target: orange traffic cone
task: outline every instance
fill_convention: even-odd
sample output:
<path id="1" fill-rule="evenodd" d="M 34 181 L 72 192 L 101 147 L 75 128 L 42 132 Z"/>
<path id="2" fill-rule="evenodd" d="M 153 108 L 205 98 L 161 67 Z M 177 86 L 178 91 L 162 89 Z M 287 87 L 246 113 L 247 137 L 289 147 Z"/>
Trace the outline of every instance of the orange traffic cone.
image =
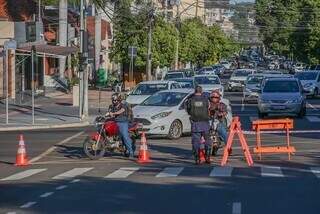
<path id="1" fill-rule="evenodd" d="M 147 145 L 145 134 L 146 133 L 142 132 L 141 141 L 141 142 L 138 158 L 138 163 L 146 163 L 151 162 L 150 157 L 150 156 Z"/>
<path id="2" fill-rule="evenodd" d="M 202 149 L 200 149 L 200 156 L 199 159 L 200 157 L 200 161 L 201 163 L 205 162 L 205 151 L 202 147 Z"/>
<path id="3" fill-rule="evenodd" d="M 28 159 L 27 157 L 25 145 L 22 133 L 20 136 L 19 144 L 16 157 L 16 161 L 15 166 L 25 166 L 29 165 Z"/>

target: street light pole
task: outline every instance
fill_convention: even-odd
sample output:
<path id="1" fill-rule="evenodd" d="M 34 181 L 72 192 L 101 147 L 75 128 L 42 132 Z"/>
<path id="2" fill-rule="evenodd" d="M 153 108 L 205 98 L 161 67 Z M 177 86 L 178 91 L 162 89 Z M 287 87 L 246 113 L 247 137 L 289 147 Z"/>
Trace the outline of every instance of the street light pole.
<path id="1" fill-rule="evenodd" d="M 80 52 L 80 58 L 79 75 L 79 116 L 81 120 L 83 116 L 83 87 L 84 83 L 83 66 L 84 45 L 84 0 L 81 0 L 80 3 Z"/>
<path id="2" fill-rule="evenodd" d="M 149 82 L 152 78 L 151 70 L 152 68 L 152 27 L 154 11 L 153 4 L 151 1 L 151 10 L 150 10 L 148 15 L 149 23 L 148 38 L 148 42 L 147 59 L 147 79 Z"/>
<path id="3" fill-rule="evenodd" d="M 177 36 L 176 45 L 175 61 L 175 70 L 177 70 L 179 66 L 179 42 L 180 32 L 178 28 L 179 28 L 180 20 L 179 4 L 177 4 L 177 10 L 176 25 Z"/>

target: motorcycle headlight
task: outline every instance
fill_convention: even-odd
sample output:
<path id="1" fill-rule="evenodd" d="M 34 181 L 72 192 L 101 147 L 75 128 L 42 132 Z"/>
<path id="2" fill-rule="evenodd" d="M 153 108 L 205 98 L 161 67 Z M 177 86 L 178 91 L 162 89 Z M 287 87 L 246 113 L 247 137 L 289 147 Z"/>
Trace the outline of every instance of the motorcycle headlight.
<path id="1" fill-rule="evenodd" d="M 169 112 L 162 112 L 152 116 L 151 119 L 156 120 L 154 119 L 163 118 L 169 116 L 172 112 L 171 111 Z"/>
<path id="2" fill-rule="evenodd" d="M 308 83 L 304 85 L 304 88 L 309 88 L 314 86 L 313 83 Z"/>

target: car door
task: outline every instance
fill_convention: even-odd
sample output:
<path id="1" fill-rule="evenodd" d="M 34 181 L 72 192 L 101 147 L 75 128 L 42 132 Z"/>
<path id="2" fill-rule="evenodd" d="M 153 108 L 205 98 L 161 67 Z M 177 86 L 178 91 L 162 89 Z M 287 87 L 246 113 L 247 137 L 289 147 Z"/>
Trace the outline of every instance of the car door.
<path id="1" fill-rule="evenodd" d="M 191 128 L 190 117 L 187 112 L 186 109 L 186 103 L 187 101 L 191 96 L 192 95 L 188 95 L 180 104 L 178 108 L 177 115 L 178 117 L 181 121 L 183 125 L 183 131 L 184 133 L 188 133 L 191 132 Z"/>

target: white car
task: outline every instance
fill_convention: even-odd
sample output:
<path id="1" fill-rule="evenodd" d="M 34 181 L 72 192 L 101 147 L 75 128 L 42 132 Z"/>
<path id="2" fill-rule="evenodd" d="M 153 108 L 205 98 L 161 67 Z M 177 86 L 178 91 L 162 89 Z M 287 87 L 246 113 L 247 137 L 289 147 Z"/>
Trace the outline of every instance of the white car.
<path id="1" fill-rule="evenodd" d="M 293 67 L 294 72 L 298 73 L 296 72 L 302 72 L 304 69 L 304 65 L 301 63 L 296 63 Z"/>
<path id="2" fill-rule="evenodd" d="M 216 73 L 215 74 L 215 69 L 213 67 L 209 66 L 208 67 L 204 67 L 199 70 L 198 73 L 200 75 L 215 75 Z"/>
<path id="3" fill-rule="evenodd" d="M 134 107 L 133 110 L 134 117 L 136 122 L 142 123 L 144 131 L 148 134 L 159 135 L 164 135 L 171 139 L 178 139 L 184 133 L 191 133 L 191 126 L 189 116 L 186 111 L 185 107 L 185 103 L 188 98 L 195 92 L 191 89 L 176 89 L 172 90 L 161 91 L 151 96 L 147 99 L 141 104 Z M 227 106 L 228 112 L 227 116 L 228 126 L 230 125 L 232 118 L 232 114 L 230 104 L 228 100 L 222 98 L 222 100 Z"/>
<path id="4" fill-rule="evenodd" d="M 164 80 L 170 80 L 180 78 L 184 78 L 186 77 L 185 73 L 181 71 L 177 71 L 173 72 L 174 71 L 170 71 L 168 72 L 167 72 L 163 79 Z"/>
<path id="5" fill-rule="evenodd" d="M 231 69 L 232 63 L 227 61 L 221 61 L 220 64 L 226 68 L 224 69 L 229 69 L 227 70 Z"/>
<path id="6" fill-rule="evenodd" d="M 257 71 L 253 69 L 236 69 L 231 76 L 229 81 L 228 84 L 228 90 L 231 91 L 242 91 L 245 85 L 245 82 L 248 76 L 248 75 L 253 74 Z"/>
<path id="7" fill-rule="evenodd" d="M 147 81 L 139 83 L 131 92 L 129 92 L 126 102 L 134 106 L 141 103 L 150 96 L 159 91 L 164 90 L 169 90 L 174 89 L 181 88 L 180 84 L 174 81 Z"/>
<path id="8" fill-rule="evenodd" d="M 200 85 L 205 92 L 210 92 L 214 90 L 219 90 L 221 95 L 223 96 L 224 92 L 224 88 L 221 83 L 220 78 L 216 75 L 197 75 L 193 77 L 195 78 L 194 79 L 195 85 Z"/>
<path id="9" fill-rule="evenodd" d="M 320 91 L 320 72 L 318 71 L 302 71 L 304 72 L 299 72 L 294 76 L 299 79 L 303 88 L 306 92 L 306 95 L 311 95 L 309 96 L 315 97 L 319 95 Z"/>

